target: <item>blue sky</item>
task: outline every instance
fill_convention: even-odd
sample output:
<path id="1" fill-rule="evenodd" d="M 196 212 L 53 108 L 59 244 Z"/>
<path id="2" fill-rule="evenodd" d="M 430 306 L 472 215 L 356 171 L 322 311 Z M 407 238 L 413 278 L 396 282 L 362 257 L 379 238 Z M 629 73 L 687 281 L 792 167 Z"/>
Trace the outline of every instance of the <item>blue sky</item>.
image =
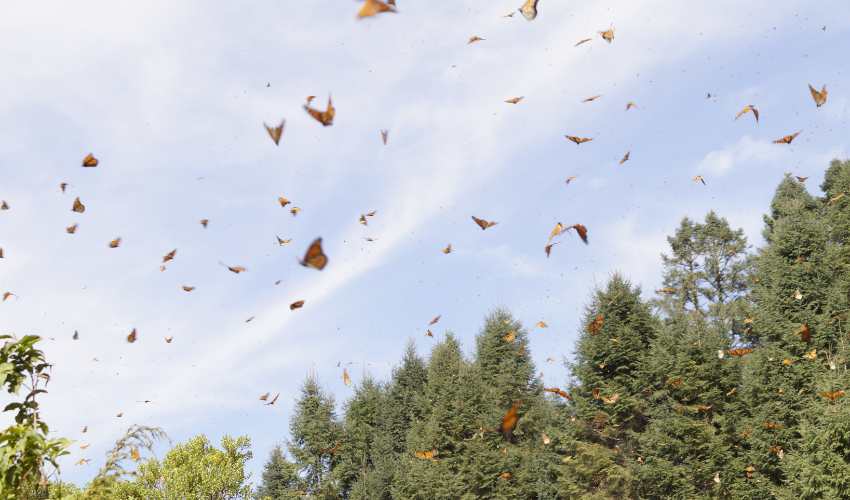
<path id="1" fill-rule="evenodd" d="M 106 449 L 132 423 L 162 426 L 176 442 L 203 431 L 216 441 L 223 434 L 248 434 L 253 439 L 255 480 L 272 445 L 286 439 L 293 404 L 304 376 L 313 371 L 341 405 L 353 392 L 342 384 L 340 362 L 348 364 L 355 385 L 367 374 L 384 380 L 411 338 L 424 355 L 436 341 L 423 336 L 429 319 L 441 313 L 436 338 L 452 330 L 470 352 L 486 312 L 505 306 L 529 327 L 533 355 L 547 383 L 560 386 L 568 376 L 560 361 L 571 354 L 591 289 L 619 270 L 650 294 L 659 284 L 660 255 L 680 218 L 715 210 L 759 244 L 762 214 L 784 172 L 812 176 L 807 185 L 815 194 L 829 159 L 848 156 L 849 78 L 844 62 L 850 41 L 850 5 L 845 2 L 761 1 L 587 3 L 541 0 L 537 20 L 501 17 L 523 2 L 399 2 L 399 12 L 357 22 L 355 2 L 261 0 L 245 5 L 226 2 L 105 2 L 10 6 L 0 21 L 0 176 L 0 195 L 11 207 L 0 215 L 0 290 L 18 294 L 0 305 L 0 332 L 42 334 L 47 355 L 55 366 L 43 414 L 57 434 L 78 440 L 63 465 L 63 478 L 83 483 L 96 473 Z M 557 221 L 589 227 L 589 247 L 567 233 L 547 260 L 542 247 Z M 300 108 L 308 94 L 323 105 L 330 92 L 338 111 L 333 127 L 323 128 Z M 323 236 L 330 263 L 323 272 L 302 268 L 296 261 L 316 236 Z M 261 125 L 287 119 L 280 147 L 275 147 Z M 808 93 L 807 84 L 829 87 L 829 102 L 817 110 Z M 748 103 L 761 109 L 761 122 L 733 116 Z M 282 393 L 276 406 L 265 407 L 256 398 L 266 391 Z M 276 203 L 284 195 L 303 211 L 295 218 Z M 79 163 L 88 151 L 100 158 L 100 167 L 84 170 Z M 158 271 L 161 257 L 176 247 L 178 255 L 165 272 Z M 770 141 L 798 130 L 803 133 L 788 147 Z M 579 147 L 563 139 L 566 133 L 595 138 Z M 499 221 L 483 233 L 469 216 Z M 609 46 L 597 34 L 613 24 L 616 38 Z M 84 215 L 69 211 L 76 195 L 88 206 Z M 242 275 L 228 272 L 219 262 L 248 268 Z M 358 223 L 358 216 L 376 209 L 366 228 Z M 140 340 L 129 345 L 124 338 L 135 326 Z M 305 308 L 291 313 L 287 305 L 300 298 Z M 389 129 L 389 145 L 381 145 L 379 129 Z M 124 238 L 119 249 L 106 248 L 116 235 Z M 526 98 L 517 106 L 502 102 L 515 95 Z M 80 230 L 69 236 L 63 229 L 76 221 Z M 93 459 L 87 466 L 73 466 L 81 456 Z M 278 247 L 274 235 L 294 240 Z M 486 40 L 468 46 L 473 34 Z M 632 159 L 617 165 L 626 150 Z M 551 327 L 533 329 L 540 319 Z M 703 174 L 706 186 L 691 181 Z"/>

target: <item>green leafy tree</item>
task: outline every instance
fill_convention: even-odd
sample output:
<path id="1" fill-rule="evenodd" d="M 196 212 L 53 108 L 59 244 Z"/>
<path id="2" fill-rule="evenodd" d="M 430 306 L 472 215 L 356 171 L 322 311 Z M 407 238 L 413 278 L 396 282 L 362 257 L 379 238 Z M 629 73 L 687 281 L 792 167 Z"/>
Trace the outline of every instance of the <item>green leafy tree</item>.
<path id="1" fill-rule="evenodd" d="M 336 416 L 334 399 L 320 388 L 315 376 L 309 376 L 303 385 L 290 425 L 291 437 L 288 448 L 304 482 L 305 492 L 320 498 L 337 498 L 340 494 L 340 483 L 331 475 L 338 462 L 337 452 L 343 445 L 343 429 Z"/>
<path id="2" fill-rule="evenodd" d="M 268 461 L 266 462 L 262 476 L 262 483 L 257 492 L 257 497 L 261 500 L 271 500 L 297 498 L 302 496 L 302 487 L 300 478 L 298 474 L 297 466 L 293 463 L 287 460 L 281 447 L 277 446 L 272 449 Z"/>
<path id="3" fill-rule="evenodd" d="M 179 444 L 170 450 L 162 461 L 152 458 L 140 464 L 132 481 L 123 481 L 116 484 L 115 498 L 154 500 L 189 499 L 201 500 L 212 499 L 218 500 L 249 499 L 252 495 L 252 489 L 245 468 L 245 463 L 253 457 L 250 448 L 250 439 L 246 436 L 235 438 L 224 436 L 221 441 L 221 449 L 215 448 L 205 435 L 199 435 L 184 443 Z"/>
<path id="4" fill-rule="evenodd" d="M 3 334 L 0 339 L 4 343 L 0 349 L 0 384 L 10 395 L 17 395 L 23 388 L 26 392 L 23 400 L 10 403 L 5 406 L 3 412 L 14 412 L 14 423 L 0 433 L 0 497 L 11 499 L 30 498 L 34 493 L 41 495 L 47 488 L 49 474 L 45 467 L 50 466 L 58 471 L 57 459 L 66 454 L 70 441 L 60 438 L 50 439 L 48 425 L 41 419 L 37 396 L 47 392 L 44 388 L 50 380 L 49 370 L 51 365 L 46 362 L 43 352 L 35 347 L 40 340 L 39 336 L 25 336 L 19 339 Z"/>

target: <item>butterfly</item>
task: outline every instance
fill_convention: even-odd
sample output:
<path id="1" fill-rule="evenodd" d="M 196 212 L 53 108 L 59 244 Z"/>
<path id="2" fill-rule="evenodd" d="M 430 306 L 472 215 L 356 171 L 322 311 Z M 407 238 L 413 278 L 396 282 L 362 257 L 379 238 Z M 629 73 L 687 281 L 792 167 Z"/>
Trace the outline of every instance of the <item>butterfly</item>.
<path id="1" fill-rule="evenodd" d="M 795 176 L 795 178 L 799 181 L 797 182 L 804 183 L 808 178 L 808 176 Z"/>
<path id="2" fill-rule="evenodd" d="M 138 462 L 141 458 L 141 456 L 138 448 L 134 447 L 130 449 L 130 455 L 132 460 Z"/>
<path id="3" fill-rule="evenodd" d="M 308 113 L 312 117 L 326 127 L 332 125 L 336 110 L 332 104 L 332 100 L 329 95 L 326 111 L 320 111 L 308 105 L 310 101 L 308 98 L 308 103 L 304 105 L 304 108 Z M 376 0 L 368 0 L 372 2 Z"/>
<path id="4" fill-rule="evenodd" d="M 600 31 L 599 34 L 601 35 L 602 39 L 609 43 L 609 44 L 613 42 L 614 38 L 614 28 L 612 27 L 607 30 L 603 31 Z"/>
<path id="5" fill-rule="evenodd" d="M 347 368 L 344 368 L 342 377 L 343 381 L 346 386 L 350 386 L 351 384 L 351 379 L 349 374 L 347 370 Z"/>
<path id="6" fill-rule="evenodd" d="M 537 5 L 539 0 L 526 0 L 522 6 L 518 10 L 529 22 L 535 19 L 538 13 L 537 10 Z"/>
<path id="7" fill-rule="evenodd" d="M 787 135 L 779 139 L 773 141 L 773 143 L 778 144 L 791 144 L 791 143 L 801 132 L 802 131 L 798 131 L 792 134 L 788 135 Z"/>
<path id="8" fill-rule="evenodd" d="M 544 321 L 541 320 L 536 323 L 536 327 L 541 328 L 548 328 L 548 324 Z"/>
<path id="9" fill-rule="evenodd" d="M 452 251 L 452 246 L 453 245 L 449 244 L 444 248 L 442 249 L 442 253 L 446 254 L 446 255 L 451 253 Z"/>
<path id="10" fill-rule="evenodd" d="M 137 331 L 134 327 L 128 336 L 127 336 L 126 340 L 130 343 L 134 343 L 137 339 Z"/>
<path id="11" fill-rule="evenodd" d="M 305 254 L 304 259 L 300 261 L 300 264 L 305 267 L 309 267 L 322 271 L 328 263 L 328 258 L 324 253 L 322 247 L 322 238 L 320 237 L 314 240 L 308 248 Z"/>
<path id="12" fill-rule="evenodd" d="M 824 83 L 821 90 L 817 91 L 810 83 L 808 86 L 812 97 L 816 104 L 818 108 L 825 104 L 828 96 L 828 92 Z"/>
<path id="13" fill-rule="evenodd" d="M 290 239 L 283 239 L 276 235 L 276 238 L 279 245 L 282 246 L 290 243 L 292 241 L 291 237 Z"/>
<path id="14" fill-rule="evenodd" d="M 433 337 L 433 332 L 429 329 L 427 329 L 425 334 L 426 336 L 434 338 Z"/>
<path id="15" fill-rule="evenodd" d="M 225 265 L 226 268 L 230 271 L 236 274 L 239 274 L 248 270 L 245 267 L 241 266 L 229 266 Z"/>
<path id="16" fill-rule="evenodd" d="M 554 245 L 558 244 L 558 242 L 554 242 L 556 243 L 549 243 L 544 247 L 544 251 L 548 259 L 550 257 L 552 249 Z"/>
<path id="17" fill-rule="evenodd" d="M 300 214 L 301 209 L 298 207 L 292 207 L 290 210 L 290 212 L 293 217 L 298 215 L 299 212 Z"/>
<path id="18" fill-rule="evenodd" d="M 692 178 L 692 180 L 695 182 L 699 182 L 703 184 L 703 185 L 707 185 L 706 184 L 704 177 L 701 175 L 697 175 Z"/>
<path id="19" fill-rule="evenodd" d="M 544 391 L 552 393 L 562 397 L 568 400 L 572 400 L 572 397 L 565 391 L 561 389 L 556 387 L 551 387 L 553 388 L 544 388 Z"/>
<path id="20" fill-rule="evenodd" d="M 676 293 L 676 288 L 670 287 L 663 287 L 665 288 L 658 289 L 657 288 L 656 293 L 666 294 L 670 295 Z"/>
<path id="21" fill-rule="evenodd" d="M 78 224 L 76 223 L 69 226 L 65 228 L 65 229 L 68 234 L 74 234 L 76 231 L 78 227 Z"/>
<path id="22" fill-rule="evenodd" d="M 472 217 L 472 218 L 477 225 L 483 230 L 485 230 L 497 224 L 498 223 L 493 221 L 489 221 L 473 216 Z"/>
<path id="23" fill-rule="evenodd" d="M 431 460 L 433 461 L 438 454 L 438 451 L 435 449 L 431 450 L 423 451 L 415 451 L 414 454 L 415 457 L 420 459 Z"/>
<path id="24" fill-rule="evenodd" d="M 627 151 L 623 157 L 619 162 L 620 166 L 621 165 L 623 164 L 630 159 L 630 151 Z"/>
<path id="25" fill-rule="evenodd" d="M 565 181 L 567 185 L 568 185 L 573 181 L 577 179 L 577 176 L 569 176 Z"/>
<path id="26" fill-rule="evenodd" d="M 801 340 L 807 343 L 811 341 L 811 332 L 807 323 L 803 323 L 799 328 L 797 333 L 801 336 Z"/>
<path id="27" fill-rule="evenodd" d="M 428 324 L 430 326 L 435 324 L 441 319 L 441 315 L 438 315 L 433 318 L 432 318 Z"/>
<path id="28" fill-rule="evenodd" d="M 499 474 L 499 478 L 506 481 L 511 479 L 512 478 L 512 474 L 509 472 L 506 471 Z"/>
<path id="29" fill-rule="evenodd" d="M 122 418 L 123 416 L 123 412 L 119 412 L 116 416 L 118 418 Z"/>
<path id="30" fill-rule="evenodd" d="M 591 102 L 596 100 L 602 96 L 603 95 L 596 95 L 589 97 L 582 100 L 582 103 Z"/>
<path id="31" fill-rule="evenodd" d="M 0 247 L 0 258 L 4 258 L 4 253 L 2 247 Z"/>
<path id="32" fill-rule="evenodd" d="M 577 145 L 579 145 L 586 142 L 589 142 L 593 140 L 592 138 L 587 138 L 575 136 L 565 135 L 565 138 L 573 142 Z"/>
<path id="33" fill-rule="evenodd" d="M 783 428 L 784 427 L 782 423 L 777 422 L 765 421 L 763 424 L 764 429 L 769 430 L 778 430 Z"/>
<path id="34" fill-rule="evenodd" d="M 524 99 L 524 96 L 520 96 L 511 98 L 504 100 L 505 103 L 513 104 L 517 104 Z"/>
<path id="35" fill-rule="evenodd" d="M 504 415 L 500 426 L 500 430 L 502 434 L 507 441 L 511 440 L 513 431 L 515 430 L 519 418 L 518 415 L 518 410 L 523 402 L 520 401 L 514 401 L 511 407 Z"/>
<path id="36" fill-rule="evenodd" d="M 550 233 L 548 240 L 550 243 L 552 239 L 561 234 L 565 231 L 565 227 L 561 224 L 563 223 L 558 222 L 554 227 Z"/>
<path id="37" fill-rule="evenodd" d="M 387 145 L 388 139 L 388 133 L 389 131 L 385 129 L 381 129 L 380 132 L 381 138 L 384 145 Z"/>
<path id="38" fill-rule="evenodd" d="M 86 458 L 82 458 L 75 462 L 75 465 L 84 465 L 88 464 L 91 460 L 91 459 Z"/>
<path id="39" fill-rule="evenodd" d="M 749 104 L 736 114 L 735 119 L 736 120 L 748 112 L 752 113 L 757 123 L 759 122 L 759 112 L 757 108 L 753 105 Z"/>
<path id="40" fill-rule="evenodd" d="M 786 358 L 782 360 L 782 365 L 785 366 L 790 366 L 793 364 L 793 360 L 789 358 Z"/>
<path id="41" fill-rule="evenodd" d="M 280 393 L 276 393 L 276 394 L 271 400 L 266 403 L 266 405 L 274 405 L 278 399 L 280 395 Z"/>
<path id="42" fill-rule="evenodd" d="M 264 127 L 276 146 L 280 144 L 279 143 L 283 133 L 286 121 L 287 120 L 283 119 L 278 126 L 272 127 L 264 123 L 263 122 Z"/>
<path id="43" fill-rule="evenodd" d="M 632 108 L 636 108 L 637 106 L 634 102 L 630 101 L 626 104 L 626 106 L 625 110 L 627 111 L 631 109 Z"/>
<path id="44" fill-rule="evenodd" d="M 584 225 L 580 224 L 574 224 L 566 229 L 574 229 L 577 233 L 582 241 L 586 244 L 588 244 L 588 230 Z"/>
<path id="45" fill-rule="evenodd" d="M 617 392 L 609 397 L 604 396 L 602 397 L 601 398 L 604 404 L 614 404 L 619 400 L 620 396 Z"/>
<path id="46" fill-rule="evenodd" d="M 120 237 L 116 237 L 116 238 L 110 241 L 108 246 L 110 247 L 108 248 L 117 248 L 120 246 L 122 238 Z"/>
<path id="47" fill-rule="evenodd" d="M 844 390 L 835 390 L 837 391 L 825 392 L 820 392 L 818 393 L 820 396 L 830 400 L 832 402 L 833 402 L 842 397 L 846 395 Z"/>
<path id="48" fill-rule="evenodd" d="M 516 332 L 512 330 L 502 337 L 503 340 L 508 343 L 512 343 L 515 341 L 516 337 Z"/>
<path id="49" fill-rule="evenodd" d="M 261 401 L 267 401 L 269 396 L 270 396 L 270 392 L 267 392 L 263 394 L 259 397 L 260 402 Z"/>
<path id="50" fill-rule="evenodd" d="M 191 292 L 196 288 L 195 286 L 191 286 L 183 285 L 182 287 L 183 291 L 187 292 Z"/>
<path id="51" fill-rule="evenodd" d="M 202 219 L 201 218 L 200 223 L 204 228 L 207 228 L 209 221 L 208 219 Z"/>
<path id="52" fill-rule="evenodd" d="M 587 327 L 587 331 L 592 334 L 597 334 L 601 330 L 604 325 L 604 314 L 597 314 L 595 318 L 589 323 Z"/>
<path id="53" fill-rule="evenodd" d="M 64 182 L 61 182 L 59 186 L 62 193 L 65 193 L 68 186 L 68 183 Z"/>
<path id="54" fill-rule="evenodd" d="M 753 352 L 753 348 L 737 348 L 733 349 L 730 349 L 726 352 L 731 356 L 740 357 L 744 356 Z"/>
<path id="55" fill-rule="evenodd" d="M 387 4 L 379 0 L 367 0 L 365 2 L 359 11 L 357 17 L 362 19 L 363 18 L 374 16 L 381 13 L 388 12 L 396 12 L 394 0 L 390 0 Z"/>
<path id="56" fill-rule="evenodd" d="M 164 263 L 173 260 L 176 255 L 177 250 L 175 249 L 168 253 L 164 256 L 162 262 Z"/>
<path id="57" fill-rule="evenodd" d="M 82 161 L 82 166 L 85 167 L 97 167 L 99 163 L 99 160 L 95 157 L 94 157 L 92 153 L 88 153 L 84 158 Z"/>
<path id="58" fill-rule="evenodd" d="M 80 445 L 80 449 L 86 449 L 91 445 L 87 443 L 86 444 L 82 444 Z"/>
<path id="59" fill-rule="evenodd" d="M 173 339 L 173 336 L 167 336 L 163 338 L 168 344 L 172 343 Z"/>
<path id="60" fill-rule="evenodd" d="M 14 293 L 7 291 L 3 293 L 2 297 L 2 301 L 4 302 L 8 299 L 13 296 L 17 296 Z"/>
<path id="61" fill-rule="evenodd" d="M 72 211 L 75 212 L 80 213 L 84 213 L 86 209 L 85 205 L 81 202 L 79 197 L 77 197 L 74 201 L 72 207 Z"/>
<path id="62" fill-rule="evenodd" d="M 290 304 L 289 308 L 291 309 L 289 310 L 294 310 L 302 308 L 306 301 L 302 300 L 298 300 Z"/>
<path id="63" fill-rule="evenodd" d="M 574 46 L 575 47 L 577 47 L 592 40 L 592 38 L 586 38 L 577 42 Z"/>
<path id="64" fill-rule="evenodd" d="M 72 338 L 74 340 L 78 340 L 79 338 L 79 334 L 77 330 L 75 330 L 73 335 Z"/>
<path id="65" fill-rule="evenodd" d="M 474 43 L 481 41 L 484 41 L 485 39 L 476 35 L 471 37 L 470 37 L 468 41 L 468 45 Z"/>
<path id="66" fill-rule="evenodd" d="M 809 360 L 813 360 L 817 359 L 817 350 L 815 349 L 813 350 L 808 352 L 803 355 L 803 357 Z"/>

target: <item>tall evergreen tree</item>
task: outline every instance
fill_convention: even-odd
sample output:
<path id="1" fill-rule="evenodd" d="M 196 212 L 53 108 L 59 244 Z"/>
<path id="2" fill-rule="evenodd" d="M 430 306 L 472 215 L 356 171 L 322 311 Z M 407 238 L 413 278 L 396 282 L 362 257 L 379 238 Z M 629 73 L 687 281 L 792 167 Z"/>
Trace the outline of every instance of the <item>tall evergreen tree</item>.
<path id="1" fill-rule="evenodd" d="M 343 445 L 335 452 L 338 456 L 338 461 L 333 474 L 340 480 L 340 489 L 343 496 L 348 497 L 355 483 L 360 481 L 374 483 L 371 477 L 374 473 L 374 468 L 376 461 L 376 442 L 382 431 L 381 410 L 385 403 L 386 397 L 381 386 L 370 377 L 366 377 L 356 389 L 355 395 L 346 403 L 344 418 L 344 434 Z M 375 488 L 378 484 L 371 484 L 369 488 Z"/>
<path id="2" fill-rule="evenodd" d="M 268 461 L 266 462 L 262 476 L 262 483 L 258 489 L 257 494 L 260 500 L 272 500 L 298 498 L 302 496 L 301 489 L 302 487 L 297 466 L 293 463 L 287 460 L 281 447 L 277 446 L 272 449 Z"/>
<path id="3" fill-rule="evenodd" d="M 337 452 L 343 444 L 343 436 L 342 427 L 336 417 L 334 399 L 321 389 L 315 376 L 311 375 L 305 380 L 290 425 L 291 439 L 289 443 L 289 450 L 303 480 L 306 493 L 319 498 L 339 498 L 341 484 L 332 477 L 332 472 L 338 461 Z"/>

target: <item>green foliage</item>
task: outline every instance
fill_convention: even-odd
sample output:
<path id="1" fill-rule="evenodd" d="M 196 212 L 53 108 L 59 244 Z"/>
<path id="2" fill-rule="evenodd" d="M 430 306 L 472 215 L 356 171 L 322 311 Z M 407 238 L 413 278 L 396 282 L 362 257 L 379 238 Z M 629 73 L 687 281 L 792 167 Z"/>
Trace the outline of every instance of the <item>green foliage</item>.
<path id="1" fill-rule="evenodd" d="M 148 460 L 140 464 L 132 481 L 124 481 L 116 483 L 116 491 L 111 495 L 115 498 L 148 500 L 185 499 L 214 499 L 218 500 L 237 499 L 250 499 L 252 494 L 249 478 L 244 469 L 246 462 L 252 458 L 250 447 L 250 439 L 246 436 L 235 438 L 224 436 L 221 441 L 221 449 L 214 448 L 205 436 L 200 435 L 176 446 L 168 452 L 162 462 L 154 458 Z"/>
<path id="2" fill-rule="evenodd" d="M 11 395 L 17 395 L 22 388 L 27 391 L 22 401 L 15 401 L 6 405 L 2 412 L 14 412 L 14 423 L 0 433 L 0 498 L 19 499 L 45 495 L 48 475 L 44 468 L 49 465 L 58 470 L 57 459 L 66 454 L 70 442 L 65 439 L 50 439 L 48 425 L 40 418 L 39 407 L 36 396 L 48 392 L 42 388 L 50 382 L 49 365 L 45 360 L 43 352 L 35 347 L 41 337 L 28 335 L 18 339 L 8 335 L 1 335 L 0 340 L 4 342 L 0 350 L 0 385 Z"/>
<path id="3" fill-rule="evenodd" d="M 141 449 L 153 453 L 153 447 L 157 441 L 167 439 L 167 435 L 160 428 L 132 425 L 122 437 L 118 439 L 113 447 L 108 453 L 104 464 L 85 490 L 85 496 L 89 498 L 101 498 L 116 495 L 116 491 L 120 486 L 122 481 L 136 476 L 136 472 L 126 468 L 124 464 L 141 459 Z"/>
<path id="4" fill-rule="evenodd" d="M 270 454 L 269 460 L 266 462 L 262 476 L 262 483 L 257 492 L 257 496 L 259 500 L 297 498 L 301 496 L 300 490 L 301 484 L 296 465 L 287 460 L 280 446 L 276 446 Z"/>

